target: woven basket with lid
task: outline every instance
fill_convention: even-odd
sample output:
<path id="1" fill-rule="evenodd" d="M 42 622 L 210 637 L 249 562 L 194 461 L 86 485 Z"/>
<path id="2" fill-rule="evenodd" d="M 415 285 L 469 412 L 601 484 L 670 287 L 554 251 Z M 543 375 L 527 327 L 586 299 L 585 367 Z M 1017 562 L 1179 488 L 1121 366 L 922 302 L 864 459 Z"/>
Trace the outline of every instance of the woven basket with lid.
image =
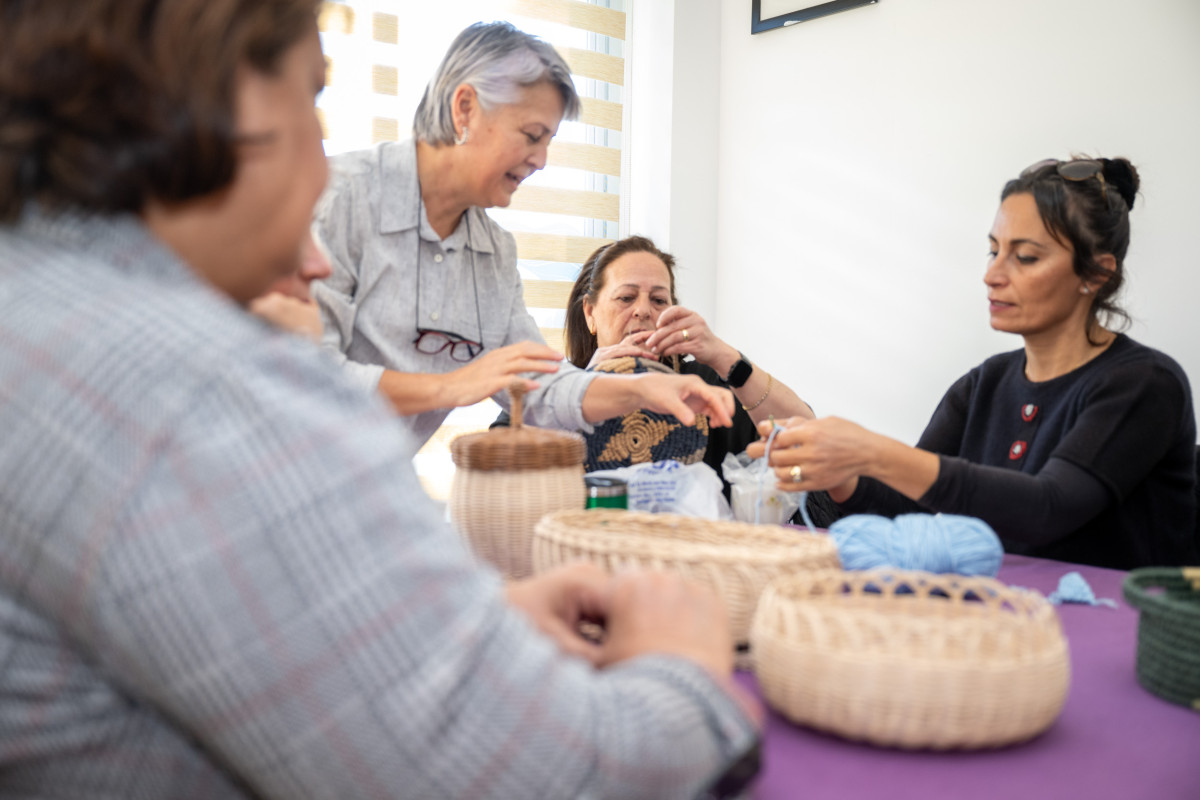
<path id="1" fill-rule="evenodd" d="M 533 527 L 544 514 L 563 509 L 582 509 L 585 503 L 583 476 L 584 442 L 579 434 L 524 426 L 521 422 L 523 389 L 515 386 L 509 390 L 512 397 L 512 426 L 458 437 L 451 444 L 451 455 L 456 467 L 450 494 L 450 516 L 478 556 L 495 566 L 508 579 L 521 579 L 533 575 L 530 552 Z"/>
<path id="2" fill-rule="evenodd" d="M 1069 683 L 1069 652 L 1054 607 L 1037 592 L 1009 587 L 991 578 L 884 569 L 852 572 L 826 571 L 780 578 L 764 591 L 752 626 L 751 641 L 756 673 L 768 704 L 795 722 L 852 739 L 905 748 L 954 749 L 996 747 L 1032 738 L 1050 725 L 1062 710 Z"/>
<path id="3" fill-rule="evenodd" d="M 791 572 L 840 567 L 835 545 L 827 535 L 776 526 L 727 521 L 714 521 L 674 514 L 595 509 L 587 511 L 561 511 L 545 516 L 535 527 L 533 550 L 534 572 L 542 572 L 569 561 L 585 560 L 611 571 L 632 567 L 673 571 L 711 586 L 722 598 L 729 612 L 731 629 L 735 642 L 745 642 L 761 591 L 772 579 Z"/>

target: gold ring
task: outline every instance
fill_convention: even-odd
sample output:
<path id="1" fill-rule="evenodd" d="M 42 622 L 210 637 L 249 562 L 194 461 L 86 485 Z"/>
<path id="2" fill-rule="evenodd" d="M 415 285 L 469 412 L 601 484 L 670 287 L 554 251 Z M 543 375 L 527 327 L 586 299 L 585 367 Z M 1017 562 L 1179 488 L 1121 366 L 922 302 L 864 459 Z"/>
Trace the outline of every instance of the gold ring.
<path id="1" fill-rule="evenodd" d="M 689 333 L 687 329 L 683 329 L 682 332 L 682 337 L 684 342 L 687 342 L 689 339 Z"/>
<path id="2" fill-rule="evenodd" d="M 793 483 L 800 483 L 802 480 L 802 468 L 798 465 L 790 467 L 789 475 Z"/>

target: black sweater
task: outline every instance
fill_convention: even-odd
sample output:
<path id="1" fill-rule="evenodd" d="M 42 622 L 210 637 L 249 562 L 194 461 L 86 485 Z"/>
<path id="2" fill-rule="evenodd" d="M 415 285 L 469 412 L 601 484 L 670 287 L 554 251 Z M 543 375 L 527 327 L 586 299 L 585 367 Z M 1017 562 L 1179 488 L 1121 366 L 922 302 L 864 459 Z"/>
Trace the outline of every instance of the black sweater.
<path id="1" fill-rule="evenodd" d="M 1120 334 L 1107 351 L 1071 373 L 1037 384 L 1024 376 L 1025 358 L 1023 349 L 994 356 L 957 381 L 947 392 L 917 446 L 942 456 L 938 479 L 917 504 L 875 481 L 862 478 L 854 495 L 842 505 L 845 512 L 894 514 L 906 511 L 937 511 L 975 516 L 987 521 L 999 534 L 1007 551 L 1114 568 L 1198 563 L 1195 487 L 1196 429 L 1189 384 L 1181 367 L 1168 356 Z"/>

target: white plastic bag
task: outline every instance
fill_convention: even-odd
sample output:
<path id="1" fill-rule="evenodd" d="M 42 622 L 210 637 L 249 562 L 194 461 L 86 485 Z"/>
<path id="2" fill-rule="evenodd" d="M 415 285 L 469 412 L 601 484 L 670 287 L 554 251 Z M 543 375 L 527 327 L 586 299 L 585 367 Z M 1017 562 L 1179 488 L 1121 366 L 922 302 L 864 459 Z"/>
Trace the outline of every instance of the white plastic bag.
<path id="1" fill-rule="evenodd" d="M 781 491 L 776 487 L 777 479 L 773 471 L 767 466 L 765 458 L 754 460 L 743 452 L 739 454 L 727 453 L 722 464 L 722 471 L 725 481 L 731 484 L 731 499 L 733 518 L 739 521 L 762 524 L 780 524 L 788 522 L 799 508 L 801 494 Z"/>
<path id="2" fill-rule="evenodd" d="M 723 484 L 716 472 L 702 461 L 687 465 L 671 460 L 663 461 L 642 463 L 616 469 L 593 471 L 587 475 L 617 478 L 626 482 L 628 489 L 627 505 L 629 510 L 679 514 L 713 520 L 729 520 L 733 515 L 723 493 Z"/>

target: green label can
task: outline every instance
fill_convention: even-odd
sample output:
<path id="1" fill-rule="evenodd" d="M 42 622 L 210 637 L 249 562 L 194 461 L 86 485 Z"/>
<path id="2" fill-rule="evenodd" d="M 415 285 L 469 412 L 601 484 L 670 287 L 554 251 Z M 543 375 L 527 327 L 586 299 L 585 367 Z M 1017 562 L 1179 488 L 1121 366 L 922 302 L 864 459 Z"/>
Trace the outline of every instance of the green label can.
<path id="1" fill-rule="evenodd" d="M 586 491 L 586 508 L 606 508 L 627 509 L 627 485 L 625 481 L 616 478 L 593 476 L 584 476 Z"/>

